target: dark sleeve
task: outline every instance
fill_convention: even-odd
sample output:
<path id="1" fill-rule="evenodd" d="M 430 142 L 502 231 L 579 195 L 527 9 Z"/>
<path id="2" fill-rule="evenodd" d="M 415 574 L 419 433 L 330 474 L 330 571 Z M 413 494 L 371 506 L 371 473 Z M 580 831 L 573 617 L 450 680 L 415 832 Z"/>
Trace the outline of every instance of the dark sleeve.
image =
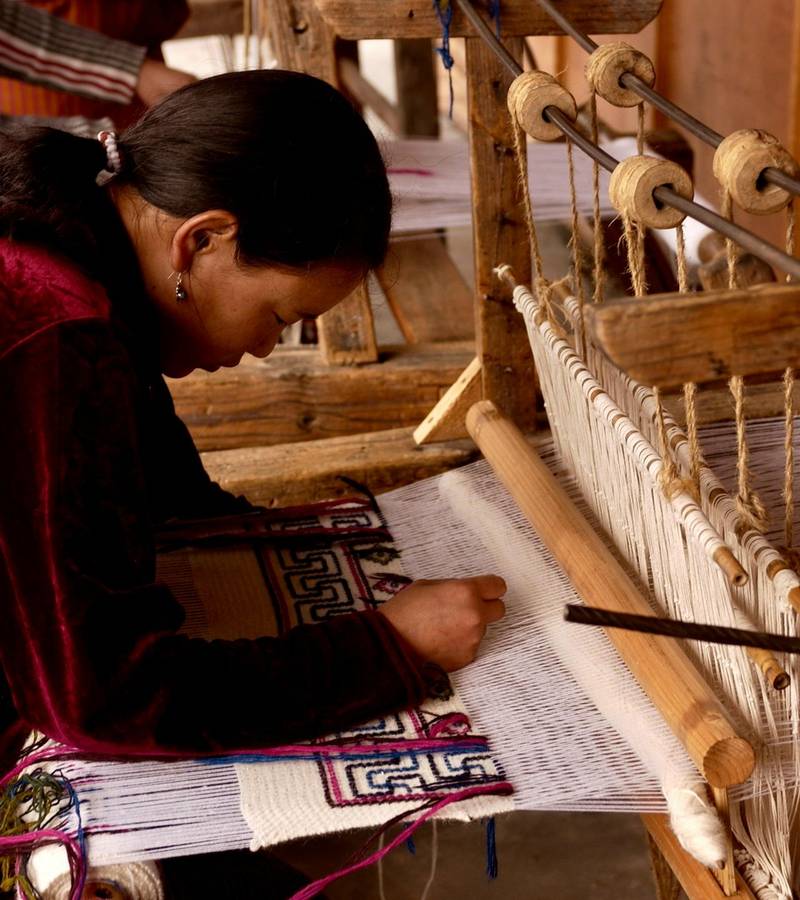
<path id="1" fill-rule="evenodd" d="M 105 321 L 55 325 L 0 360 L 0 419 L 8 426 L 0 449 L 3 477 L 0 481 L 0 655 L 20 716 L 50 736 L 89 751 L 139 754 L 199 754 L 250 748 L 316 736 L 419 702 L 425 690 L 419 671 L 387 620 L 377 612 L 356 613 L 293 629 L 283 638 L 208 642 L 175 634 L 184 614 L 167 588 L 154 584 L 154 557 L 134 412 L 129 361 Z"/>
<path id="2" fill-rule="evenodd" d="M 257 509 L 244 496 L 235 496 L 211 480 L 204 467 L 196 447 L 186 426 L 175 412 L 172 397 L 163 378 L 159 377 L 152 386 L 150 408 L 152 432 L 159 436 L 158 445 L 152 448 L 148 468 L 148 476 L 157 486 L 157 505 L 153 512 L 157 520 L 204 518 L 247 512 Z"/>

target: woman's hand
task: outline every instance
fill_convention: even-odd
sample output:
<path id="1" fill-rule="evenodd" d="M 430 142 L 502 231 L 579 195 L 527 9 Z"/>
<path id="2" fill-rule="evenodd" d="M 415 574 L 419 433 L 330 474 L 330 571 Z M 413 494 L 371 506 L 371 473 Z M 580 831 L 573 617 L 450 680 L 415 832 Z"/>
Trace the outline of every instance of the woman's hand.
<path id="1" fill-rule="evenodd" d="M 505 612 L 504 603 L 499 598 L 506 592 L 506 585 L 502 578 L 491 574 L 466 579 L 433 581 L 419 580 L 407 587 L 381 608 L 381 612 L 422 660 L 436 663 L 446 671 L 455 671 L 473 661 L 489 624 L 502 618 Z"/>

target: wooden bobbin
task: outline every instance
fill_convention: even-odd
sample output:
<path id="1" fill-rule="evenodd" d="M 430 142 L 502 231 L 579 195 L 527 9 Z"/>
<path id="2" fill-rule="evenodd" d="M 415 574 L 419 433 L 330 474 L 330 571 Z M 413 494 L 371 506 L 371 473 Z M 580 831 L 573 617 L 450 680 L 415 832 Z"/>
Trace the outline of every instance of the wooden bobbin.
<path id="1" fill-rule="evenodd" d="M 647 56 L 625 42 L 611 42 L 597 47 L 588 59 L 585 70 L 586 78 L 598 94 L 613 105 L 621 107 L 632 107 L 644 102 L 638 95 L 623 86 L 620 80 L 624 74 L 629 73 L 635 75 L 648 86 L 652 87 L 655 81 L 655 68 Z"/>
<path id="2" fill-rule="evenodd" d="M 662 186 L 670 188 L 687 199 L 693 199 L 693 187 L 691 178 L 683 168 L 671 161 L 645 156 L 632 156 L 620 162 L 611 175 L 609 190 L 610 200 L 617 210 L 639 224 L 652 228 L 663 229 L 677 227 L 686 216 L 674 208 L 660 205 L 653 196 L 655 189 Z"/>
<path id="3" fill-rule="evenodd" d="M 554 106 L 563 112 L 569 119 L 574 120 L 577 116 L 577 108 L 573 96 L 551 75 L 545 72 L 533 71 L 521 73 L 512 83 L 508 91 L 507 100 L 509 110 L 513 119 L 518 122 L 528 135 L 539 141 L 551 141 L 560 137 L 562 133 L 556 125 L 545 118 L 544 111 L 549 106 Z"/>
<path id="4" fill-rule="evenodd" d="M 748 212 L 756 214 L 768 214 L 776 212 L 787 206 L 793 197 L 790 193 L 777 185 L 768 183 L 761 178 L 763 171 L 769 167 L 777 168 L 794 178 L 800 171 L 797 162 L 773 135 L 761 130 L 751 129 L 742 129 L 731 134 L 723 140 L 716 150 L 713 160 L 713 171 L 715 176 L 739 207 Z"/>

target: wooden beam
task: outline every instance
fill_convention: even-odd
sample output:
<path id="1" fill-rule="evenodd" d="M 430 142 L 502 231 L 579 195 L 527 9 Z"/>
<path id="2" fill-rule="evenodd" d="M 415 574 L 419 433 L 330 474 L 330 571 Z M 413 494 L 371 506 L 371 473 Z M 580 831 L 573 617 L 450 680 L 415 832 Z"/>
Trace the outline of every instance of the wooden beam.
<path id="1" fill-rule="evenodd" d="M 414 432 L 414 438 L 417 444 L 424 444 L 467 437 L 466 416 L 469 409 L 481 399 L 482 385 L 480 361 L 476 356 Z"/>
<path id="2" fill-rule="evenodd" d="M 585 319 L 588 333 L 597 346 L 620 368 L 640 382 L 664 388 L 675 387 L 689 381 L 700 383 L 716 381 L 730 376 L 777 373 L 789 366 L 800 367 L 800 285 L 763 284 L 746 290 L 724 290 L 691 295 L 667 294 L 634 300 L 624 299 L 585 307 Z"/>
<path id="3" fill-rule="evenodd" d="M 668 863 L 690 900 L 724 900 L 725 894 L 710 870 L 705 867 L 683 850 L 670 827 L 667 814 L 642 814 L 642 819 L 649 834 Z M 738 890 L 731 896 L 739 900 L 755 900 L 755 897 L 737 871 L 736 878 Z"/>
<path id="4" fill-rule="evenodd" d="M 350 39 L 383 38 L 439 37 L 442 30 L 429 0 L 317 0 L 319 10 L 338 35 Z M 638 32 L 656 16 L 661 6 L 661 0 L 560 0 L 559 9 L 583 31 L 594 34 L 621 34 Z M 532 0 L 502 0 L 502 28 L 504 36 L 550 35 L 563 33 Z M 475 32 L 456 7 L 451 32 L 452 36 L 474 36 Z M 476 5 L 486 11 L 488 7 L 487 0 L 476 0 Z"/>
<path id="5" fill-rule="evenodd" d="M 377 493 L 434 475 L 473 460 L 477 455 L 473 444 L 468 441 L 420 447 L 413 442 L 412 429 L 407 428 L 295 444 L 203 453 L 203 463 L 213 479 L 235 494 L 245 494 L 252 502 L 269 507 L 295 505 L 352 494 L 353 488 L 341 479 L 345 475 Z"/>
<path id="6" fill-rule="evenodd" d="M 474 347 L 468 342 L 450 344 L 386 347 L 379 363 L 356 368 L 332 368 L 324 363 L 315 349 L 279 347 L 266 361 L 247 356 L 236 369 L 224 369 L 212 374 L 198 370 L 185 378 L 168 380 L 178 414 L 188 426 L 200 451 L 297 442 L 392 428 L 415 426 L 423 419 L 462 372 L 474 355 Z"/>
<path id="7" fill-rule="evenodd" d="M 511 78 L 481 39 L 471 38 L 466 41 L 475 260 L 477 354 L 481 362 L 484 398 L 491 400 L 521 428 L 531 428 L 535 420 L 535 376 L 530 347 L 522 318 L 514 308 L 510 288 L 495 277 L 494 268 L 501 263 L 509 263 L 520 283 L 530 283 L 530 250 L 522 203 L 522 194 L 514 150 L 514 138 L 506 101 Z M 514 38 L 506 42 L 509 51 L 520 59 L 522 50 L 522 40 Z"/>
<path id="8" fill-rule="evenodd" d="M 473 295 L 451 258 L 443 242 L 436 237 L 416 240 L 404 240 L 393 243 L 387 260 L 376 273 L 379 282 L 404 338 L 410 343 L 471 340 L 475 337 Z"/>

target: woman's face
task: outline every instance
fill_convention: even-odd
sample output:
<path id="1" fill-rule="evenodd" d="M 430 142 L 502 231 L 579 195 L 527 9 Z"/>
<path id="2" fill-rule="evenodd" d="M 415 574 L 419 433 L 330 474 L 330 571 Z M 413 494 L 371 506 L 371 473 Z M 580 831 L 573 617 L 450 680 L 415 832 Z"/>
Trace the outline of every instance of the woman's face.
<path id="1" fill-rule="evenodd" d="M 245 352 L 261 358 L 268 356 L 275 347 L 284 328 L 300 320 L 313 318 L 329 310 L 352 292 L 363 276 L 363 271 L 343 264 L 318 264 L 305 271 L 274 267 L 243 267 L 232 257 L 227 260 L 216 258 L 196 262 L 181 280 L 188 299 L 179 303 L 175 298 L 175 278 L 170 278 L 168 300 L 159 304 L 161 369 L 164 373 L 173 377 L 182 377 L 198 367 L 213 372 L 219 368 L 237 366 Z"/>
<path id="2" fill-rule="evenodd" d="M 135 248 L 148 295 L 153 301 L 158 315 L 161 371 L 171 377 L 183 377 L 198 367 L 209 371 L 236 366 L 246 352 L 264 358 L 273 350 L 284 327 L 302 319 L 313 318 L 329 310 L 355 289 L 365 274 L 361 267 L 339 262 L 316 263 L 303 270 L 278 266 L 246 266 L 236 258 L 238 223 L 230 213 L 218 210 L 206 212 L 183 221 L 170 216 L 146 203 L 136 192 L 124 187 L 112 195 Z M 176 296 L 177 272 L 187 299 L 179 301 Z"/>

